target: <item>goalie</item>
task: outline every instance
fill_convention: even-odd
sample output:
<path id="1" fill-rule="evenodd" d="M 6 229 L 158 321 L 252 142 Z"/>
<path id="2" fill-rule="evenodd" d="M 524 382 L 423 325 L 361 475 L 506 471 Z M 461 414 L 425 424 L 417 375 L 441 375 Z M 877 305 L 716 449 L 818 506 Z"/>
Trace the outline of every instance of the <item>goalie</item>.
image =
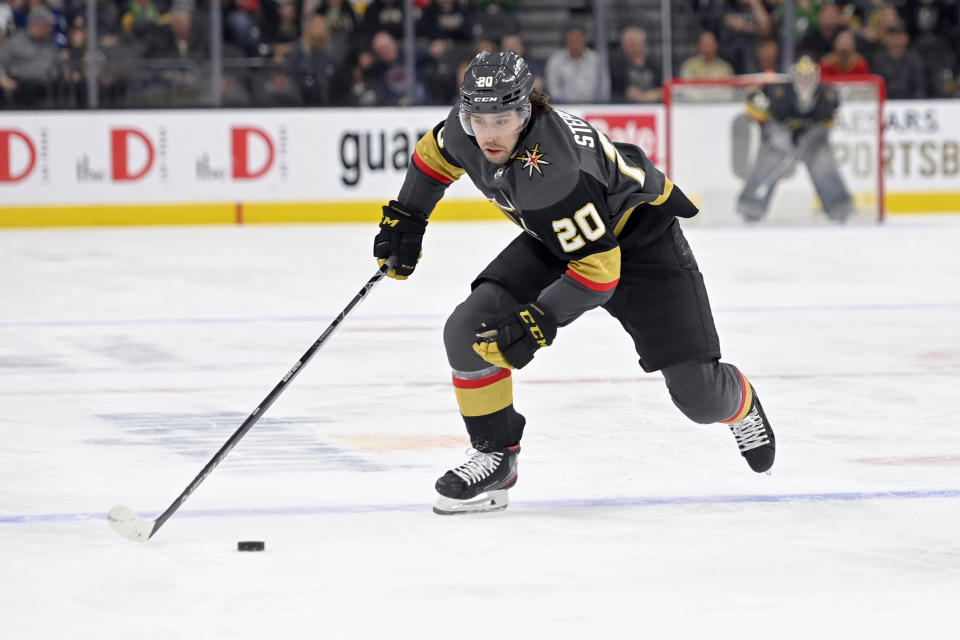
<path id="1" fill-rule="evenodd" d="M 779 180 L 788 174 L 798 160 L 804 161 L 825 214 L 833 221 L 842 222 L 853 212 L 853 201 L 840 173 L 828 141 L 828 132 L 840 103 L 833 88 L 821 86 L 819 67 L 809 56 L 803 56 L 791 69 L 791 81 L 767 86 L 750 94 L 747 101 L 747 114 L 761 125 L 761 142 L 753 169 L 737 201 L 737 211 L 749 222 L 759 221 L 765 216 L 775 187 Z"/>

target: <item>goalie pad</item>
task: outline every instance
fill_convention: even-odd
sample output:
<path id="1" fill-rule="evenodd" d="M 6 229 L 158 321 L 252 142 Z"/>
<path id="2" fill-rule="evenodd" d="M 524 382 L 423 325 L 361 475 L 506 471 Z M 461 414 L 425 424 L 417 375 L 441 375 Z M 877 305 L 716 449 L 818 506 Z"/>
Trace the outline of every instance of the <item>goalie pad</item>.
<path id="1" fill-rule="evenodd" d="M 841 175 L 834 155 L 828 141 L 827 130 L 821 125 L 816 125 L 804 133 L 798 140 L 797 146 L 799 155 L 806 165 L 810 177 L 824 212 L 831 220 L 843 222 L 854 210 L 854 203 Z"/>
<path id="2" fill-rule="evenodd" d="M 747 221 L 756 221 L 765 216 L 777 182 L 792 171 L 794 164 L 799 160 L 805 164 L 812 183 L 825 213 L 831 220 L 843 221 L 853 212 L 854 206 L 852 198 L 843 180 L 828 140 L 828 130 L 821 124 L 812 125 L 801 132 L 793 132 L 785 125 L 778 123 L 768 123 L 765 128 L 764 135 L 752 172 L 737 201 L 737 210 Z"/>
<path id="3" fill-rule="evenodd" d="M 748 221 L 757 221 L 765 216 L 777 182 L 791 171 L 797 158 L 797 152 L 789 138 L 789 130 L 786 130 L 786 139 L 779 135 L 766 138 L 761 144 L 750 176 L 746 182 L 737 200 L 737 211 Z"/>

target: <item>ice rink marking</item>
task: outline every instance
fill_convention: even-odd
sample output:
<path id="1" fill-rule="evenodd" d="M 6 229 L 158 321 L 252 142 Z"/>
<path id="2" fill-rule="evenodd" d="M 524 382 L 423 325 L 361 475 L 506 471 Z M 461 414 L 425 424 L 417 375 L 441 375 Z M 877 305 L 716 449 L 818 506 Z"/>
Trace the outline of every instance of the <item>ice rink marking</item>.
<path id="1" fill-rule="evenodd" d="M 960 499 L 960 489 L 940 489 L 934 490 L 892 491 L 886 492 L 857 492 L 729 495 L 598 498 L 522 501 L 512 503 L 511 512 L 528 510 L 657 506 L 742 504 L 748 503 L 851 502 L 874 500 Z M 267 516 L 334 515 L 407 511 L 430 511 L 431 505 L 423 503 L 416 504 L 344 505 L 321 505 L 317 506 L 181 511 L 177 517 L 208 518 Z M 16 514 L 0 515 L 0 524 L 58 523 L 106 519 L 106 512 L 93 513 L 58 513 L 27 515 Z M 143 517 L 154 519 L 159 513 L 145 513 Z"/>
<path id="2" fill-rule="evenodd" d="M 137 394 L 170 393 L 183 394 L 257 390 L 263 387 L 252 385 L 235 385 L 237 386 L 198 387 L 105 388 L 24 390 L 0 391 L 0 396 L 41 396 L 87 394 Z M 945 377 L 960 376 L 960 369 L 949 367 L 921 370 L 854 372 L 793 373 L 760 373 L 751 375 L 751 379 L 762 380 L 795 380 L 889 378 L 926 376 Z M 652 374 L 642 377 L 611 377 L 552 379 L 523 379 L 517 384 L 528 385 L 620 384 L 653 383 L 662 384 L 662 378 Z M 404 388 L 450 388 L 450 382 L 446 379 L 442 381 L 404 382 L 391 382 L 386 386 Z M 319 389 L 370 388 L 370 382 L 313 384 L 301 385 L 305 389 Z M 123 371 L 127 373 L 158 373 L 156 370 L 127 372 L 125 368 L 111 369 L 87 369 L 55 370 L 56 374 L 79 374 L 86 375 L 108 371 Z M 162 373 L 198 371 L 208 371 L 212 368 L 203 367 L 195 369 L 163 369 Z M 236 370 L 235 365 L 229 370 Z"/>
<path id="3" fill-rule="evenodd" d="M 44 328 L 112 326 L 175 325 L 206 324 L 292 323 L 326 323 L 332 321 L 334 316 L 254 316 L 250 317 L 178 318 L 152 318 L 117 320 L 74 320 L 6 321 L 0 322 L 0 328 Z M 715 309 L 715 313 L 781 313 L 845 311 L 863 312 L 928 310 L 935 309 L 960 309 L 960 302 L 936 303 L 823 305 L 797 305 L 742 307 L 720 307 Z M 401 314 L 388 316 L 356 316 L 353 321 L 435 320 L 445 318 L 445 314 Z M 355 327 L 343 327 L 344 331 L 361 331 L 382 330 L 377 327 Z M 433 330 L 433 327 L 408 327 L 401 330 Z M 384 327 L 384 331 L 398 331 L 396 327 Z"/>

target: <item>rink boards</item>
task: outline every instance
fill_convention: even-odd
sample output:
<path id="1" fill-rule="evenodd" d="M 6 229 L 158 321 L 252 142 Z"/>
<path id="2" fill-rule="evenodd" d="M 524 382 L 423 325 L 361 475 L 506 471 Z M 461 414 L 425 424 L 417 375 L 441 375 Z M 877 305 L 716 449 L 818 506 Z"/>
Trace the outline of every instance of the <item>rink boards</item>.
<path id="1" fill-rule="evenodd" d="M 5 113 L 0 120 L 0 226 L 242 223 L 247 222 L 331 222 L 368 221 L 377 218 L 380 204 L 396 195 L 418 137 L 446 116 L 446 107 L 292 110 L 119 111 L 91 113 Z M 894 101 L 885 104 L 886 204 L 890 213 L 956 211 L 960 190 L 960 101 Z M 661 105 L 587 106 L 564 106 L 616 139 L 640 145 L 660 167 L 667 167 L 665 112 Z M 468 179 L 454 184 L 437 210 L 437 220 L 497 218 L 502 214 L 481 198 Z M 678 143 L 716 168 L 727 165 L 726 131 L 700 130 L 690 126 Z M 874 162 L 862 175 L 876 175 L 877 154 L 854 145 L 849 148 L 851 163 Z M 721 213 L 730 207 L 709 191 L 694 197 Z M 676 182 L 688 191 L 697 191 L 682 181 L 683 167 L 673 166 Z M 795 185 L 809 201 L 808 185 L 798 178 Z"/>

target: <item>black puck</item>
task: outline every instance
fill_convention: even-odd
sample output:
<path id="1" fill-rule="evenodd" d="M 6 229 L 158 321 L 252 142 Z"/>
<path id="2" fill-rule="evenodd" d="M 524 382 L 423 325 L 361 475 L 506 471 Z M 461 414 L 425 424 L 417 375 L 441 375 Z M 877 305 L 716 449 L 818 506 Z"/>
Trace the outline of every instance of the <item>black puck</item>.
<path id="1" fill-rule="evenodd" d="M 262 541 L 239 541 L 237 544 L 237 551 L 265 551 L 265 543 Z"/>

